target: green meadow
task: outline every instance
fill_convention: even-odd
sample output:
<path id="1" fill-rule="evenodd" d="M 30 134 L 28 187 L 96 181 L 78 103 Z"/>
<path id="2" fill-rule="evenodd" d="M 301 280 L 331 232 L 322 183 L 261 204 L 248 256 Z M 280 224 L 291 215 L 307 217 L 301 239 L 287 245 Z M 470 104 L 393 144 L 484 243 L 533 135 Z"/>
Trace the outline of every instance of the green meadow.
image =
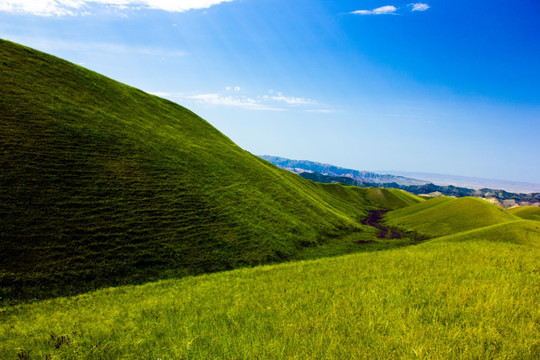
<path id="1" fill-rule="evenodd" d="M 441 238 L 408 248 L 236 270 L 222 273 L 106 289 L 70 298 L 61 298 L 3 309 L 1 313 L 0 352 L 6 360 L 26 353 L 30 358 L 83 359 L 370 359 L 378 358 L 433 359 L 537 359 L 540 355 L 540 266 L 540 223 L 522 220 L 515 224 L 514 236 L 527 235 L 526 240 L 518 243 L 509 238 L 497 239 L 499 231 Z"/>
<path id="2" fill-rule="evenodd" d="M 365 188 L 311 182 L 249 154 L 188 109 L 43 53 L 4 40 L 0 42 L 0 311 L 0 359 L 498 359 L 540 359 L 540 223 L 538 208 L 528 207 L 504 210 L 482 199 L 441 197 L 426 200 L 397 189 Z"/>

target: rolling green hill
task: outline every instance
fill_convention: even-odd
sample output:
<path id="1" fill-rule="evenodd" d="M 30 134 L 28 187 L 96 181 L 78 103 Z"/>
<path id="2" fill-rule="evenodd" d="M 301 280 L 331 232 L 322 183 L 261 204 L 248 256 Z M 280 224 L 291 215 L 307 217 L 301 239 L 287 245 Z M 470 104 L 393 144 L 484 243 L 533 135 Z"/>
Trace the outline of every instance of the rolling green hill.
<path id="1" fill-rule="evenodd" d="M 501 223 L 518 220 L 519 218 L 492 204 L 484 200 L 470 197 L 465 197 L 456 199 L 445 197 L 438 197 L 401 209 L 390 212 L 385 216 L 386 223 L 392 226 L 415 231 L 419 233 L 433 238 Z"/>
<path id="2" fill-rule="evenodd" d="M 372 208 L 398 207 L 418 200 L 399 194 L 400 200 L 393 199 L 394 190 L 384 191 L 381 196 L 372 196 L 372 190 L 312 183 L 268 163 L 243 150 L 201 118 L 175 103 L 153 96 L 52 56 L 3 40 L 0 44 L 0 192 L 0 298 L 22 297 L 28 298 L 67 293 L 122 282 L 132 283 L 157 277 L 203 273 L 289 259 L 301 249 L 366 229 L 358 221 Z"/>
<path id="3" fill-rule="evenodd" d="M 509 209 L 507 211 L 517 216 L 525 219 L 532 220 L 540 221 L 540 207 L 536 206 L 519 206 L 521 207 L 517 207 Z"/>
<path id="4" fill-rule="evenodd" d="M 440 237 L 432 241 L 442 241 L 457 242 L 464 241 L 483 240 L 521 244 L 533 247 L 540 247 L 540 224 L 534 221 L 528 220 L 516 220 L 497 224 L 480 228 Z"/>
<path id="5" fill-rule="evenodd" d="M 405 208 L 410 205 L 417 204 L 424 201 L 423 199 L 417 196 L 398 189 L 378 188 L 369 188 L 367 194 L 367 198 L 373 202 L 382 205 L 386 209 L 396 209 Z"/>

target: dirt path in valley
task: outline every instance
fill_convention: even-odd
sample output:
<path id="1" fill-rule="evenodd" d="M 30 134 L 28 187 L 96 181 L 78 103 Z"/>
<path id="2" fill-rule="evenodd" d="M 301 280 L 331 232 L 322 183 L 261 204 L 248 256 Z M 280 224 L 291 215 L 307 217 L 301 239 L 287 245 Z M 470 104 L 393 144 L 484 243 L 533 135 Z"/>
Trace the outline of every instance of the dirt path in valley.
<path id="1" fill-rule="evenodd" d="M 370 210 L 367 218 L 362 221 L 362 225 L 368 225 L 380 230 L 380 233 L 378 234 L 378 238 L 385 239 L 400 239 L 405 237 L 405 235 L 396 231 L 396 230 L 388 228 L 381 224 L 381 220 L 382 216 L 390 210 Z"/>

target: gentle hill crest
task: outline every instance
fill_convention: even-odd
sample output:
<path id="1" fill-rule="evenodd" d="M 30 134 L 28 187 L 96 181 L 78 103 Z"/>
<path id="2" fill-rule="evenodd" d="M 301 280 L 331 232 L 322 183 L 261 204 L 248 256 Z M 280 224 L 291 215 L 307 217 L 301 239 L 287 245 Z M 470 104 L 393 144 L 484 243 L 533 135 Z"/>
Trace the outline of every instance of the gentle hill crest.
<path id="1" fill-rule="evenodd" d="M 405 208 L 390 212 L 385 217 L 387 224 L 397 227 L 415 231 L 419 233 L 433 238 L 457 233 L 502 223 L 518 220 L 521 219 L 516 216 L 507 212 L 499 207 L 484 200 L 470 197 L 456 198 L 442 197 L 438 197 Z"/>
<path id="2" fill-rule="evenodd" d="M 524 219 L 540 221 L 540 207 L 534 206 L 520 206 L 522 207 L 517 207 L 506 210 L 511 213 Z"/>

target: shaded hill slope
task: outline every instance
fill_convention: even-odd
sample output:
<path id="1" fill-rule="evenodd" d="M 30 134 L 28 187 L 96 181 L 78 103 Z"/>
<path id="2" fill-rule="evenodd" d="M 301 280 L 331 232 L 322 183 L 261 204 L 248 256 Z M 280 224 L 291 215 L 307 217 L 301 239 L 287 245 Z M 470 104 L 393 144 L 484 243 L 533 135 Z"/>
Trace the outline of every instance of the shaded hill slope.
<path id="1" fill-rule="evenodd" d="M 243 150 L 194 113 L 172 102 L 153 96 L 52 56 L 6 41 L 0 41 L 0 224 L 0 283 L 4 298 L 16 296 L 29 297 L 80 290 L 84 286 L 96 287 L 121 281 L 139 281 L 171 271 L 176 275 L 207 272 L 286 259 L 303 247 L 324 243 L 327 238 L 362 230 L 359 220 L 367 209 L 387 206 L 365 196 L 365 190 L 312 183 L 268 163 Z"/>
<path id="2" fill-rule="evenodd" d="M 445 197 L 437 197 L 405 208 L 390 212 L 384 217 L 388 225 L 415 231 L 423 235 L 431 237 L 437 237 L 511 221 L 518 220 L 518 217 L 507 212 L 499 207 L 481 199 L 466 197 L 457 199 Z"/>
<path id="3" fill-rule="evenodd" d="M 517 207 L 510 209 L 507 210 L 508 212 L 513 214 L 524 219 L 540 221 L 540 207 L 534 206 L 519 206 L 521 207 Z"/>

